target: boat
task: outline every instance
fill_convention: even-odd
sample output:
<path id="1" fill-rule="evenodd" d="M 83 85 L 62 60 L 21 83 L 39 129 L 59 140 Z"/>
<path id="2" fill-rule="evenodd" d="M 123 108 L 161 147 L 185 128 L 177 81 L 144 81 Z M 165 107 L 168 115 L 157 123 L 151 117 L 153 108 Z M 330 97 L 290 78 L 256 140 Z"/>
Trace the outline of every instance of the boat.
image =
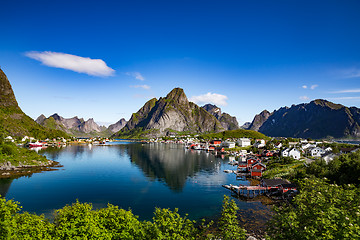
<path id="1" fill-rule="evenodd" d="M 44 146 L 43 145 L 43 144 L 37 141 L 34 143 L 29 143 L 29 148 L 40 147 Z"/>

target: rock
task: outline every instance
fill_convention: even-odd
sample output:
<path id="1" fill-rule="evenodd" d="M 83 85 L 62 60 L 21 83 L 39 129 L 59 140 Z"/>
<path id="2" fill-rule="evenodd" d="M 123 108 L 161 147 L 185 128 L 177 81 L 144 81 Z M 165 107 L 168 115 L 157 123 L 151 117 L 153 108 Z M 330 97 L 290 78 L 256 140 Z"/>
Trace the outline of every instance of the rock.
<path id="1" fill-rule="evenodd" d="M 250 236 L 246 239 L 249 240 L 256 240 L 258 239 L 252 236 Z"/>

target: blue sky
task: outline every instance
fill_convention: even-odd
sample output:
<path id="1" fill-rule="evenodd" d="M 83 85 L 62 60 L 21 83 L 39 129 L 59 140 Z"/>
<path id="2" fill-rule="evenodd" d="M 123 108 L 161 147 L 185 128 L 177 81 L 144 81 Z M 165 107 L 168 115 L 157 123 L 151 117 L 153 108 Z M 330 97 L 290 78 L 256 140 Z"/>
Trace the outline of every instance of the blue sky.
<path id="1" fill-rule="evenodd" d="M 272 111 L 283 106 L 289 106 L 321 98 L 346 105 L 360 107 L 360 1 L 300 1 L 296 0 L 258 1 L 241 1 L 237 0 L 219 1 L 71 1 L 27 1 L 3 0 L 1 4 L 0 25 L 0 66 L 9 78 L 20 106 L 26 114 L 35 119 L 41 114 L 48 116 L 54 113 L 67 117 L 79 116 L 87 119 L 92 117 L 99 123 L 113 123 L 122 118 L 127 119 L 152 97 L 163 97 L 175 87 L 182 87 L 189 98 L 200 105 L 208 102 L 218 105 L 223 111 L 236 116 L 240 124 L 253 119 L 254 115 L 265 109 Z"/>

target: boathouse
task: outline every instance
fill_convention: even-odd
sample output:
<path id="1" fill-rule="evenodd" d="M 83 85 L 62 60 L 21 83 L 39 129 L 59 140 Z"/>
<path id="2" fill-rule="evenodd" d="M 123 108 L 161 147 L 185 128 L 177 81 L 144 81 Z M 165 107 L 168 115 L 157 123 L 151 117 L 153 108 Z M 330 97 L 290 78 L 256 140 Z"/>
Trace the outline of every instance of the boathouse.
<path id="1" fill-rule="evenodd" d="M 263 187 L 267 188 L 267 190 L 275 190 L 279 189 L 280 185 L 285 184 L 290 184 L 292 183 L 287 180 L 281 179 L 263 179 L 260 181 L 260 185 Z"/>

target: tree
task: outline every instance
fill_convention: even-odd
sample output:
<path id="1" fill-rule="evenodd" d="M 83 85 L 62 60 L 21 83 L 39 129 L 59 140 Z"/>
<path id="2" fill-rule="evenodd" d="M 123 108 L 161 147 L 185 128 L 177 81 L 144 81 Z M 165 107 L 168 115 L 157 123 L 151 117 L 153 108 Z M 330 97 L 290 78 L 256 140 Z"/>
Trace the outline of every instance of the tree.
<path id="1" fill-rule="evenodd" d="M 340 186 L 326 183 L 324 180 L 313 178 L 307 179 L 301 182 L 301 193 L 294 198 L 293 204 L 287 204 L 275 209 L 276 213 L 269 222 L 267 231 L 271 240 L 272 239 L 360 239 L 360 190 L 352 185 Z"/>
<path id="2" fill-rule="evenodd" d="M 222 239 L 229 240 L 233 240 L 245 239 L 246 235 L 245 234 L 245 230 L 243 229 L 239 226 L 239 222 L 237 218 L 237 212 L 239 209 L 234 200 L 230 200 L 228 196 L 224 195 L 223 206 L 222 210 L 221 217 L 218 224 L 219 232 L 220 233 L 218 237 Z"/>

